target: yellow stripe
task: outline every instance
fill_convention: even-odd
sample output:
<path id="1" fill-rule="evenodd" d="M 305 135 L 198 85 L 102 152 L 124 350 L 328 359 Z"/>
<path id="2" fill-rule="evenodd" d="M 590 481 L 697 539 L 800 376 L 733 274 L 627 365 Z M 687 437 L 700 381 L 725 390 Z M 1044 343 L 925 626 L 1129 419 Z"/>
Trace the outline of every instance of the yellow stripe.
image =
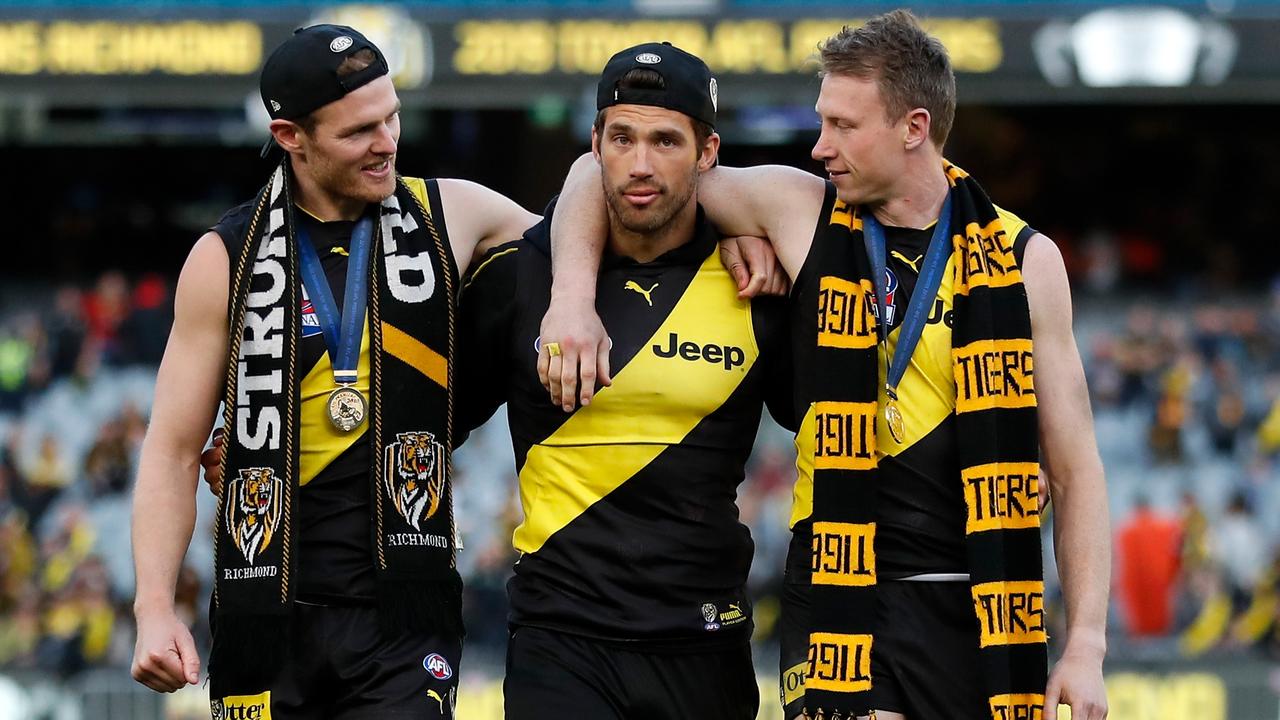
<path id="1" fill-rule="evenodd" d="M 876 403 L 821 401 L 814 405 L 815 422 L 814 433 L 815 443 L 814 466 L 817 469 L 867 470 L 874 469 L 876 465 Z"/>
<path id="2" fill-rule="evenodd" d="M 995 645 L 1046 643 L 1047 636 L 1044 621 L 1043 581 L 996 581 L 976 585 L 971 588 L 976 613 L 980 626 L 980 646 L 984 648 Z"/>
<path id="3" fill-rule="evenodd" d="M 876 555 L 874 549 L 876 523 L 859 524 L 832 522 L 813 522 L 813 529 L 811 561 L 812 584 L 862 587 L 875 585 L 877 581 L 876 570 Z"/>
<path id="4" fill-rule="evenodd" d="M 871 689 L 871 657 L 873 637 L 867 634 L 811 633 L 808 654 L 808 664 L 805 682 L 806 688 L 836 692 L 859 692 Z"/>
<path id="5" fill-rule="evenodd" d="M 780 680 L 780 696 L 781 704 L 785 706 L 803 697 L 805 676 L 807 663 L 802 661 L 783 671 Z"/>
<path id="6" fill-rule="evenodd" d="M 975 341 L 963 347 L 953 349 L 955 383 L 957 392 L 956 409 L 957 414 L 997 408 L 1035 407 L 1033 343 L 1031 339 L 986 340 Z"/>
<path id="7" fill-rule="evenodd" d="M 513 247 L 492 255 L 483 261 L 472 273 L 471 277 L 466 283 L 464 287 L 468 287 L 485 267 L 493 261 L 502 256 L 518 251 L 519 247 Z"/>
<path id="8" fill-rule="evenodd" d="M 339 456 L 361 438 L 367 426 L 363 426 L 350 433 L 342 433 L 333 426 L 328 417 L 328 397 L 335 387 L 330 357 L 326 350 L 300 383 L 300 395 L 299 485 L 306 485 Z M 368 401 L 370 374 L 370 333 L 364 332 L 362 339 L 357 370 L 357 380 L 353 387 Z"/>
<path id="9" fill-rule="evenodd" d="M 1006 229 L 1001 215 L 994 218 L 985 227 L 971 221 L 959 232 L 952 235 L 953 250 L 960 258 L 955 292 L 966 296 L 973 287 L 1006 287 L 1022 283 L 1021 274 L 1012 250 L 1014 236 Z"/>
<path id="10" fill-rule="evenodd" d="M 856 283 L 834 276 L 823 276 L 819 281 L 818 302 L 818 346 L 852 349 L 871 348 L 877 341 L 877 325 L 872 310 L 874 302 L 874 289 L 869 281 Z"/>
<path id="11" fill-rule="evenodd" d="M 711 253 L 658 331 L 614 378 L 613 384 L 597 393 L 591 405 L 574 413 L 554 434 L 531 448 L 520 472 L 520 490 L 525 520 L 514 533 L 515 548 L 524 553 L 536 552 L 555 534 L 654 460 L 668 446 L 681 443 L 690 431 L 731 396 L 758 357 L 749 305 L 736 299 L 736 285 L 721 265 L 717 253 Z M 663 358 L 654 349 L 667 349 L 673 335 L 683 351 L 689 343 L 699 347 L 697 358 L 691 350 Z M 733 353 L 735 362 L 725 359 Z"/>
<path id="12" fill-rule="evenodd" d="M 989 698 L 989 704 L 992 720 L 1038 720 L 1043 717 L 1044 695 L 1035 693 L 1007 694 L 996 695 Z"/>
<path id="13" fill-rule="evenodd" d="M 991 463 L 962 469 L 961 480 L 965 494 L 967 513 L 966 534 L 995 530 L 1035 528 L 1040 526 L 1038 498 L 1039 480 L 1039 464 L 1032 463 Z"/>
<path id="14" fill-rule="evenodd" d="M 382 325 L 383 331 L 383 347 L 386 352 L 409 365 L 442 387 L 448 388 L 448 361 L 441 355 L 413 337 L 384 321 Z"/>

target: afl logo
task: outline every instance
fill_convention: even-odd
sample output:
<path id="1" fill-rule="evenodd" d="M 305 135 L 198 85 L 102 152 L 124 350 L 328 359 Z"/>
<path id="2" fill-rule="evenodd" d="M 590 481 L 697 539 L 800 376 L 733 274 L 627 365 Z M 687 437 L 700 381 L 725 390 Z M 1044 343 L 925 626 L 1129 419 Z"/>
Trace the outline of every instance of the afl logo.
<path id="1" fill-rule="evenodd" d="M 896 315 L 896 309 L 895 298 L 899 283 L 898 279 L 893 271 L 886 267 L 886 324 L 891 328 L 894 323 Z"/>
<path id="2" fill-rule="evenodd" d="M 436 680 L 449 680 L 453 675 L 452 668 L 446 659 L 438 653 L 432 653 L 424 658 L 423 666 Z"/>
<path id="3" fill-rule="evenodd" d="M 332 40 L 329 46 L 332 52 L 337 53 L 344 51 L 351 47 L 354 43 L 353 39 L 349 36 L 342 35 Z"/>
<path id="4" fill-rule="evenodd" d="M 636 61 L 643 64 L 651 65 L 660 63 L 662 59 L 659 55 L 652 53 L 643 53 L 635 57 Z"/>

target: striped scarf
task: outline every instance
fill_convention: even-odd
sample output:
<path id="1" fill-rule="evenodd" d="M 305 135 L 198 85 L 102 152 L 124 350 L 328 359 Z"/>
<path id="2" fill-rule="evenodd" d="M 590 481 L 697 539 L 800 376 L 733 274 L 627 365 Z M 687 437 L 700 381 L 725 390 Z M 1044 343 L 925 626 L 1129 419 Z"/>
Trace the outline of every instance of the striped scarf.
<path id="1" fill-rule="evenodd" d="M 992 720 L 1040 717 L 1043 711 L 1047 658 L 1038 505 L 1038 445 L 1030 321 L 1025 291 L 1009 237 L 985 191 L 960 168 L 943 161 L 952 196 L 951 238 L 955 255 L 953 349 L 959 463 L 967 510 L 966 543 L 974 611 L 980 626 L 980 662 Z M 861 210 L 837 203 L 832 222 L 849 223 L 849 242 L 826 243 L 820 250 L 819 323 L 816 358 L 815 444 L 811 570 L 812 613 L 803 705 L 809 717 L 848 718 L 868 713 L 876 611 L 875 549 L 877 487 L 876 424 L 880 379 L 871 266 L 863 246 Z M 830 323 L 834 311 L 844 320 Z"/>
<path id="2" fill-rule="evenodd" d="M 221 680 L 253 693 L 267 685 L 282 661 L 296 589 L 292 580 L 297 559 L 300 419 L 298 349 L 301 289 L 290 170 L 282 161 L 258 197 L 243 238 L 227 239 L 231 265 L 229 321 L 231 330 L 223 421 L 229 432 L 221 470 L 227 481 L 219 503 L 215 536 L 214 639 L 209 670 Z M 385 633 L 432 630 L 455 636 L 461 633 L 461 582 L 458 576 L 449 470 L 452 432 L 452 373 L 455 270 L 450 252 L 421 203 L 401 179 L 395 192 L 380 204 L 369 264 L 368 303 L 371 373 L 367 436 L 371 444 L 370 497 L 379 617 Z"/>

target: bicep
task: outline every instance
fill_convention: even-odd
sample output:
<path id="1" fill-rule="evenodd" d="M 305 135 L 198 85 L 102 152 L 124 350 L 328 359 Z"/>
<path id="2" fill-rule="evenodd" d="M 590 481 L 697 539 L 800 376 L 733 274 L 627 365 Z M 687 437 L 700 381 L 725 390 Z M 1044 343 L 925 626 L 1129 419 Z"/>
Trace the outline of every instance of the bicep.
<path id="1" fill-rule="evenodd" d="M 796 168 L 784 166 L 758 166 L 749 168 L 717 167 L 703 174 L 698 191 L 698 198 L 712 223 L 726 236 L 750 235 L 768 238 L 787 272 L 794 279 L 807 256 L 818 214 L 821 210 L 825 193 L 825 184 L 820 178 Z"/>
<path id="2" fill-rule="evenodd" d="M 540 216 L 525 209 L 511 199 L 482 185 L 460 179 L 440 179 L 438 185 L 442 204 L 449 229 L 449 238 L 460 272 L 465 274 L 470 265 L 470 261 L 496 244 L 519 238 L 526 229 L 540 221 Z"/>
<path id="3" fill-rule="evenodd" d="M 1033 354 L 1041 447 L 1046 467 L 1051 471 L 1055 468 L 1065 470 L 1073 463 L 1083 463 L 1097 457 L 1087 386 L 1080 356 L 1073 332 L 1070 289 L 1060 252 L 1047 237 L 1037 234 L 1029 241 L 1023 265 L 1023 272 L 1032 324 Z M 1049 472 L 1051 482 L 1055 473 Z"/>
<path id="4" fill-rule="evenodd" d="M 147 438 L 149 452 L 196 464 L 212 425 L 227 367 L 228 337 L 227 308 L 229 264 L 226 251 L 218 235 L 207 232 L 194 246 L 181 272 L 175 294 L 174 321 L 157 376 L 155 395 Z"/>

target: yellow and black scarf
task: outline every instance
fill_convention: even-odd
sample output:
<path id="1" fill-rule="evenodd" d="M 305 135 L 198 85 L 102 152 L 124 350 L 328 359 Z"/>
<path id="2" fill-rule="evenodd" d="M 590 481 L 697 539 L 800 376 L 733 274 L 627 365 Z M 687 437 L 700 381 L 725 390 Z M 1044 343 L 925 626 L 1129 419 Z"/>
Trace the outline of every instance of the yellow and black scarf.
<path id="1" fill-rule="evenodd" d="M 1047 660 L 1037 488 L 1039 468 L 1030 320 L 1025 291 L 1008 234 L 986 193 L 962 169 L 943 161 L 952 194 L 951 237 L 955 255 L 953 348 L 959 464 L 967 509 L 966 542 L 974 611 L 980 626 L 980 660 L 992 720 L 1039 717 L 1043 710 Z M 803 705 L 810 717 L 851 718 L 870 711 L 871 659 L 875 649 L 876 586 L 875 551 L 877 486 L 876 423 L 880 383 L 873 275 L 863 244 L 861 211 L 838 203 L 850 228 L 847 242 L 831 242 L 818 249 L 820 273 L 816 366 L 815 439 L 811 573 L 812 610 Z"/>
<path id="2" fill-rule="evenodd" d="M 231 270 L 229 305 L 230 338 L 223 423 L 228 430 L 222 469 L 226 480 L 217 515 L 215 549 L 214 640 L 209 669 L 224 682 L 264 688 L 281 661 L 294 595 L 297 530 L 294 514 L 299 490 L 299 392 L 300 278 L 290 172 L 285 159 L 258 196 L 244 238 L 228 239 Z M 457 572 L 450 474 L 452 439 L 452 362 L 454 343 L 454 264 L 449 251 L 417 196 L 398 178 L 396 192 L 380 204 L 369 264 L 368 321 L 371 374 L 367 435 L 371 444 L 370 495 L 379 613 L 385 633 L 428 630 L 461 634 L 461 582 Z"/>

